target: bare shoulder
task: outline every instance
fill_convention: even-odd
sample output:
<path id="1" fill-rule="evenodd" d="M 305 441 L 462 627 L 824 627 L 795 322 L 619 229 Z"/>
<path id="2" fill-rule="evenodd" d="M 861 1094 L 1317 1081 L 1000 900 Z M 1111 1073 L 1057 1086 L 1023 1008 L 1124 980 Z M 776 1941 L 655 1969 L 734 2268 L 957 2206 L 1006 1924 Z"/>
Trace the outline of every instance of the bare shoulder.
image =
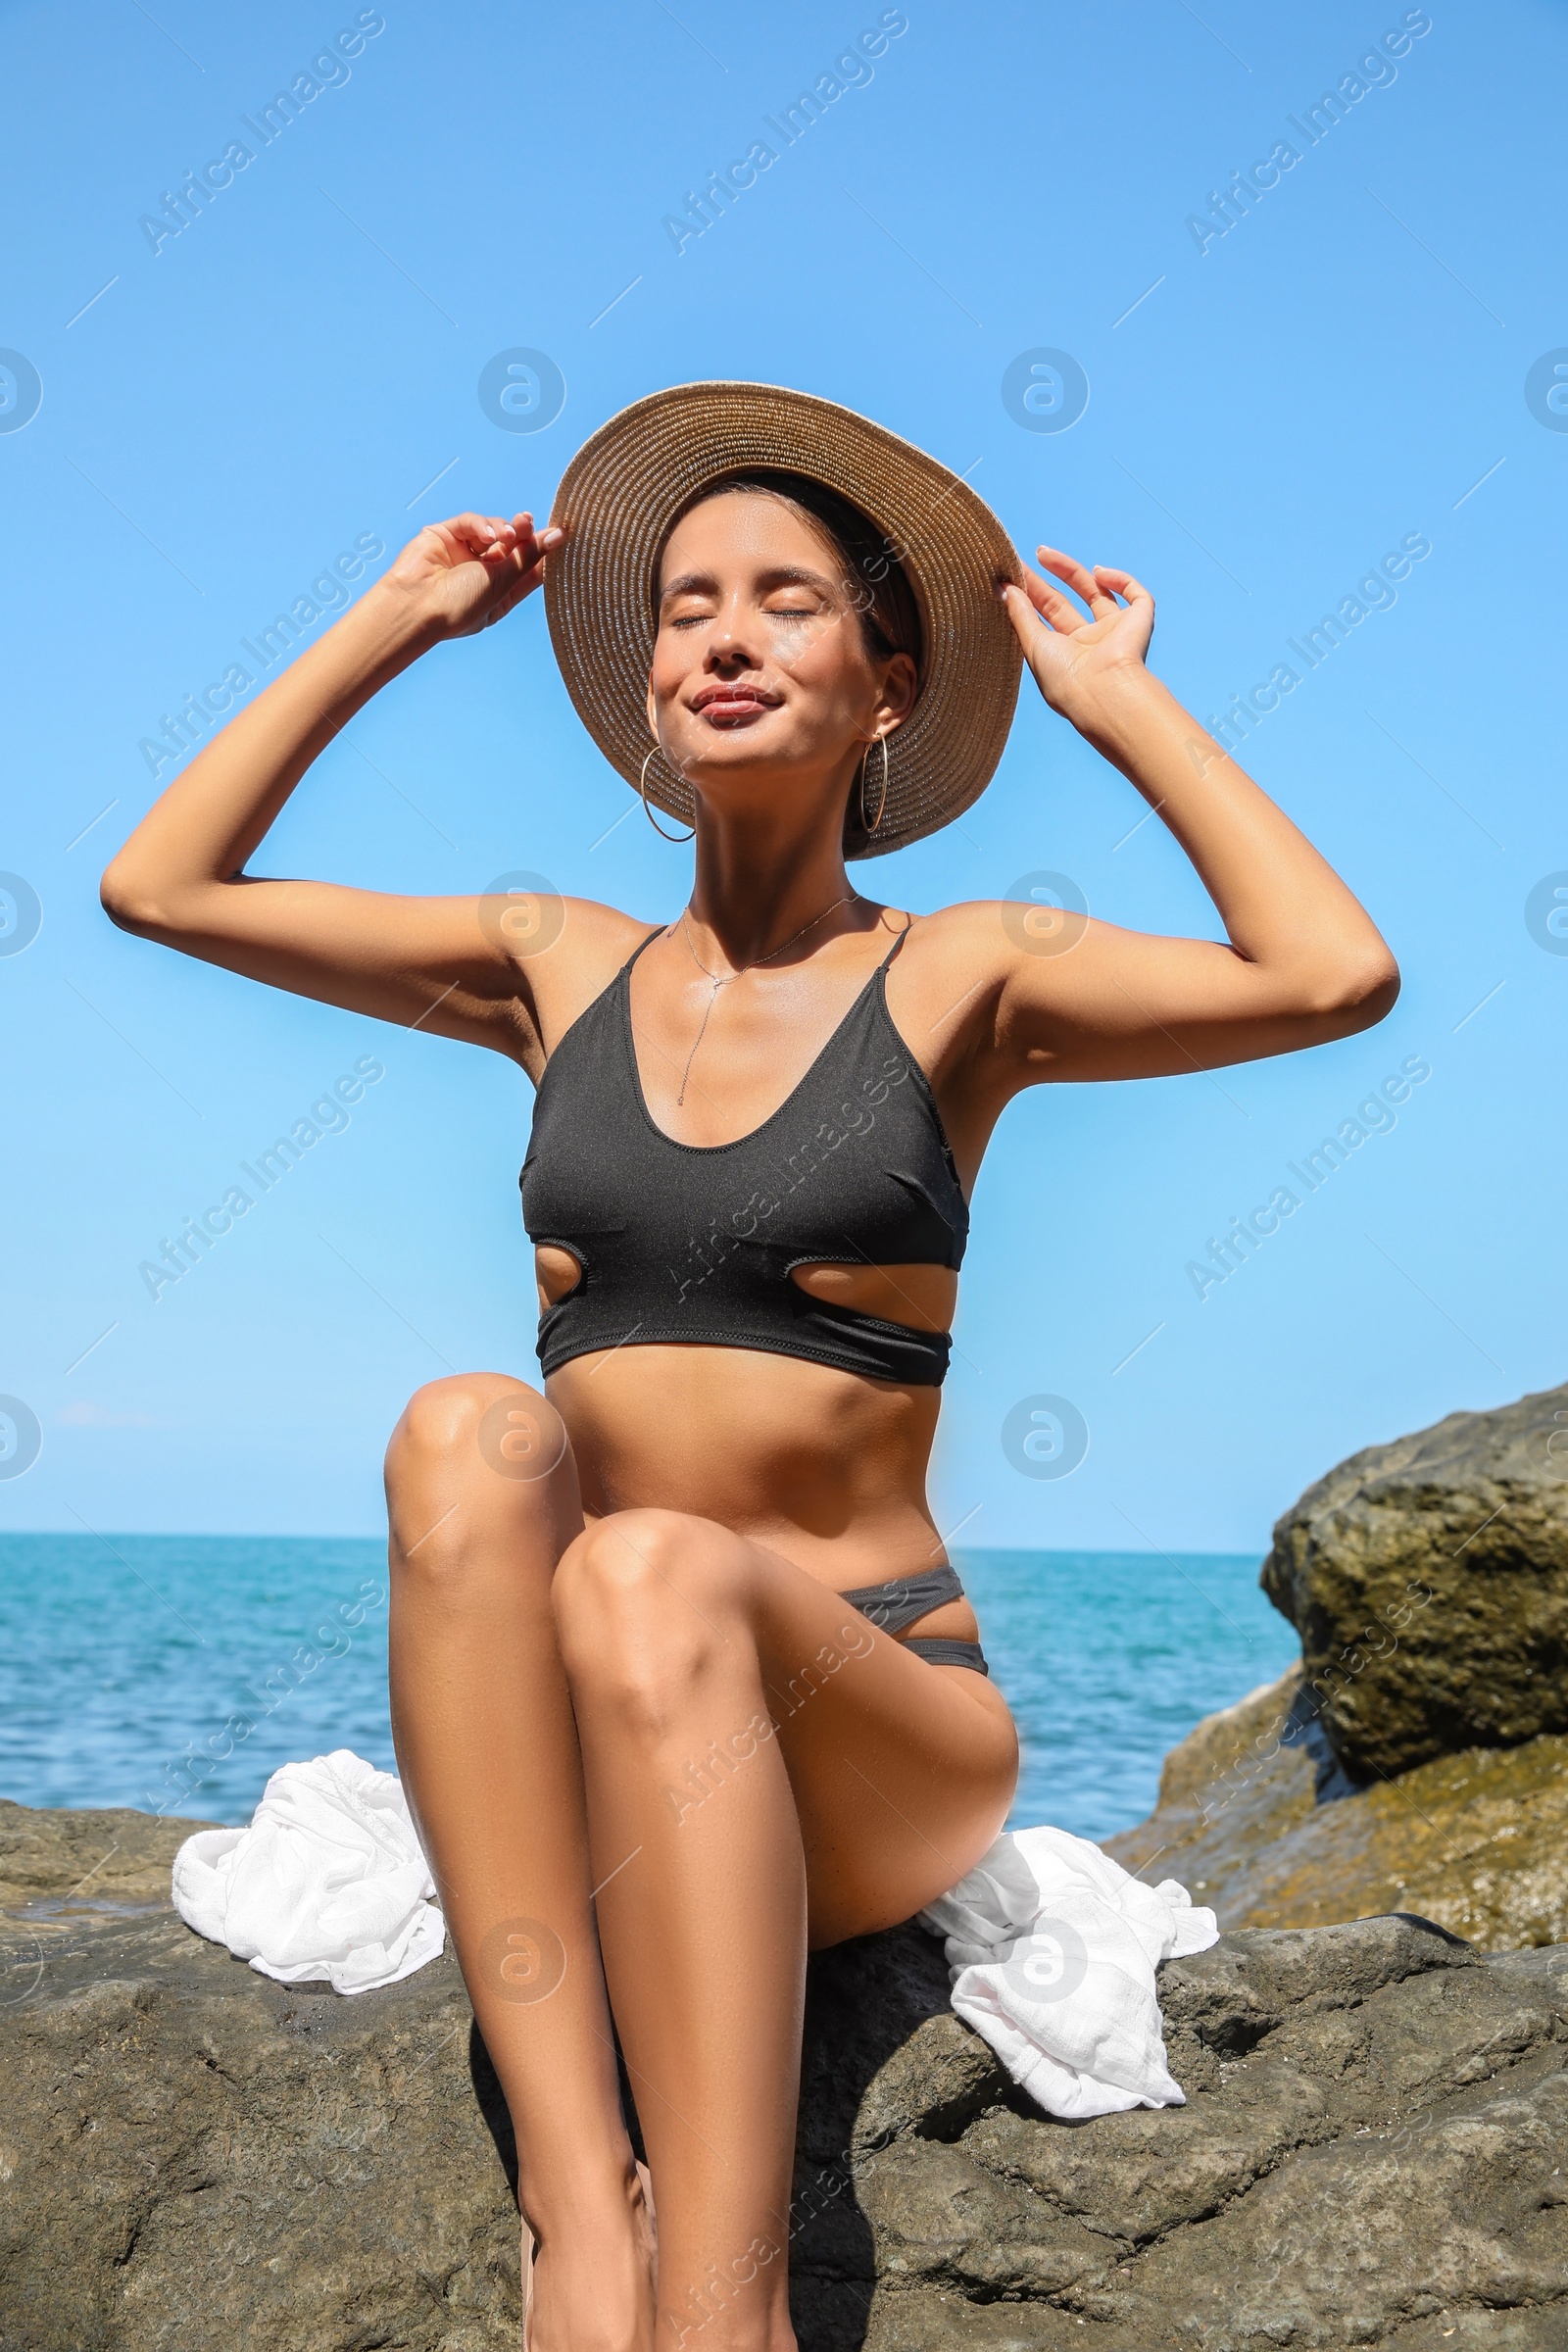
<path id="1" fill-rule="evenodd" d="M 481 901 L 481 908 L 491 917 L 517 971 L 520 995 L 531 1001 L 541 1054 L 547 1058 L 561 1039 L 661 923 L 641 918 L 603 903 L 569 896 L 536 897 L 521 891 L 505 901 Z"/>
<path id="2" fill-rule="evenodd" d="M 909 931 L 896 962 L 906 969 L 949 975 L 961 964 L 977 976 L 981 969 L 1002 971 L 1008 958 L 1007 916 L 1016 910 L 1003 901 L 959 902 L 921 915 L 905 916 L 890 908 L 885 918 L 893 927 L 907 920 Z"/>
<path id="3" fill-rule="evenodd" d="M 889 972 L 887 990 L 890 1012 L 929 1074 L 966 1056 L 977 1033 L 990 1030 L 1012 957 L 1004 919 L 1012 910 L 1003 902 L 979 901 L 956 904 L 909 919 L 908 933 Z"/>

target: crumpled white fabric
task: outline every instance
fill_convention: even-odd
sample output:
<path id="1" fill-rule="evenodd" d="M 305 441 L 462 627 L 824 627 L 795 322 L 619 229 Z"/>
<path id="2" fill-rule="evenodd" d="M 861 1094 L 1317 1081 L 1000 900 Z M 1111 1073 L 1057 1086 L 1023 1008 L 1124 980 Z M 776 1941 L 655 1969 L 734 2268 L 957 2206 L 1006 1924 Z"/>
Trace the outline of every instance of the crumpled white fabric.
<path id="1" fill-rule="evenodd" d="M 1153 1971 L 1158 1961 L 1206 1949 L 1219 1936 L 1213 1910 L 1193 1905 L 1186 1888 L 1173 1879 L 1152 1887 L 1132 1877 L 1095 1844 L 1061 1830 L 1040 1827 L 999 1837 L 978 1865 L 948 1893 L 918 1915 L 920 1925 L 945 1941 L 954 2008 L 991 2044 L 1009 2072 L 1046 2112 L 1070 2121 L 1124 2110 L 1185 2103 L 1185 2095 L 1168 2071 Z"/>
<path id="2" fill-rule="evenodd" d="M 310 1761 L 285 1764 L 271 1775 L 249 1827 L 198 1832 L 181 1844 L 172 1867 L 172 1901 L 186 1925 L 249 1962 L 251 1967 L 283 1983 L 327 1981 L 339 1994 L 356 1994 L 400 1981 L 442 1953 L 446 1923 L 433 1901 L 435 1887 L 412 1823 L 400 1782 L 345 1748 Z"/>

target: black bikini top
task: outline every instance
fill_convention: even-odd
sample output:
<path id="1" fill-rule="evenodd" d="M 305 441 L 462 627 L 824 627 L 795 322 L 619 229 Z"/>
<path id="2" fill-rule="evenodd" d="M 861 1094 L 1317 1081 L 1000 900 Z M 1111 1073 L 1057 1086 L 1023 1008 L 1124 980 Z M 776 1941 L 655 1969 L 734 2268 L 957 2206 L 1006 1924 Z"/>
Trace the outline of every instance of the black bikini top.
<path id="1" fill-rule="evenodd" d="M 949 1365 L 951 1339 L 813 1298 L 791 1279 L 792 1269 L 816 1263 L 961 1265 L 969 1215 L 930 1086 L 888 1014 L 884 977 L 902 934 L 788 1099 L 757 1130 L 733 1143 L 704 1148 L 674 1141 L 653 1122 L 641 1085 L 630 1020 L 629 973 L 653 933 L 560 1041 L 542 1075 L 520 1185 L 524 1224 L 531 1242 L 565 1249 L 583 1268 L 580 1283 L 540 1317 L 538 1352 L 546 1376 L 578 1354 L 629 1345 L 687 1344 L 772 1351 L 901 1384 L 940 1386 Z"/>

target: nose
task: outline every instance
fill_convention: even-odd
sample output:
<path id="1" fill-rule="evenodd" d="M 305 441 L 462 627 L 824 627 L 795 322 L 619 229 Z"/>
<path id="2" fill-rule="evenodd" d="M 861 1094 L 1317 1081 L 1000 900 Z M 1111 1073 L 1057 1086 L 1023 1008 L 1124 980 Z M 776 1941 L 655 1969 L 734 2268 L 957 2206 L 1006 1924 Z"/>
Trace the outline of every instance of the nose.
<path id="1" fill-rule="evenodd" d="M 725 676 L 759 665 L 748 618 L 748 611 L 737 592 L 725 600 L 715 614 L 705 657 L 705 668 Z"/>

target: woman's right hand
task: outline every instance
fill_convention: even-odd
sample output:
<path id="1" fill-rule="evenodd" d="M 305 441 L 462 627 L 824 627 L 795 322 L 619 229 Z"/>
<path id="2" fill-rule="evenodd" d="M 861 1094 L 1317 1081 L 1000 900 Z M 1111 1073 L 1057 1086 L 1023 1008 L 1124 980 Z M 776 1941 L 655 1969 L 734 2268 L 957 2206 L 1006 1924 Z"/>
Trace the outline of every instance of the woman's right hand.
<path id="1" fill-rule="evenodd" d="M 531 514 L 519 512 L 510 523 L 500 517 L 468 513 L 424 527 L 382 577 L 385 588 L 410 600 L 434 641 L 476 633 L 504 617 L 542 582 L 544 558 L 564 539 L 564 531 L 553 527 L 536 534 Z"/>
<path id="2" fill-rule="evenodd" d="M 281 989 L 382 1020 L 494 1048 L 539 1075 L 551 1042 L 623 965 L 647 928 L 614 910 L 575 899 L 553 914 L 547 936 L 531 948 L 493 919 L 497 894 L 411 895 L 251 874 L 249 862 L 311 763 L 378 690 L 443 638 L 475 633 L 507 613 L 539 584 L 546 562 L 567 534 L 561 529 L 536 532 L 527 513 L 504 519 L 470 513 L 425 528 L 369 588 L 204 743 L 132 833 L 104 875 L 102 903 L 122 928 Z M 570 924 L 571 946 L 553 952 L 558 934 Z"/>

